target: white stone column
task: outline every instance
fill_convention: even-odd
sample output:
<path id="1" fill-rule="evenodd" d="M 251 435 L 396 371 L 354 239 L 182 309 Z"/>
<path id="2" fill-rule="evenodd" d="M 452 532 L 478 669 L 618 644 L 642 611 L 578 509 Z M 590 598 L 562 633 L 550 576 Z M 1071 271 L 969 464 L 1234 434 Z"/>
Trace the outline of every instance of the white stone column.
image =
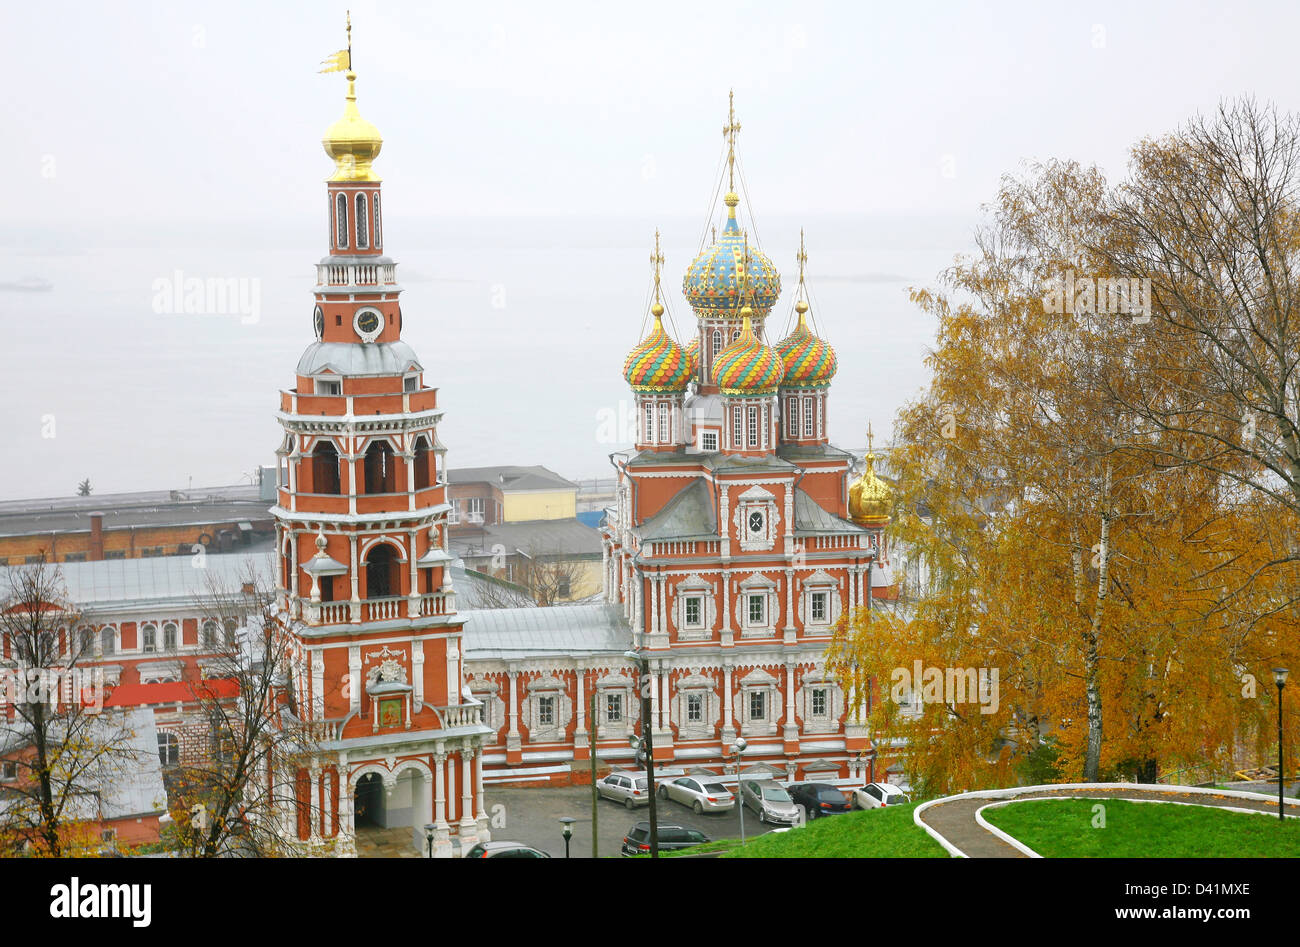
<path id="1" fill-rule="evenodd" d="M 784 629 L 786 643 L 794 643 L 797 630 L 795 620 L 794 597 L 794 587 L 795 581 L 793 569 L 786 569 L 784 573 L 786 590 L 786 612 Z"/>
<path id="2" fill-rule="evenodd" d="M 435 826 L 434 851 L 434 858 L 448 858 L 452 856 L 452 847 L 450 841 L 450 829 L 446 816 L 446 766 L 448 758 L 443 742 L 436 745 L 436 751 L 433 756 L 434 788 L 434 816 L 433 821 Z"/>
<path id="3" fill-rule="evenodd" d="M 651 634 L 657 634 L 659 631 L 659 575 L 656 573 L 650 573 L 648 577 L 650 581 L 650 587 L 651 605 L 649 630 Z"/>
<path id="4" fill-rule="evenodd" d="M 477 824 L 474 817 L 473 802 L 473 761 L 476 754 L 468 739 L 462 741 L 460 750 L 461 758 L 461 776 L 462 788 L 460 812 L 459 831 L 462 856 L 466 850 L 477 842 Z"/>
<path id="5" fill-rule="evenodd" d="M 316 649 L 311 652 L 310 660 L 312 693 L 311 698 L 311 709 L 313 720 L 318 722 L 325 718 L 324 685 L 324 652 L 320 649 Z"/>
<path id="6" fill-rule="evenodd" d="M 519 729 L 519 716 L 517 687 L 518 671 L 512 667 L 508 672 L 509 690 L 509 730 L 507 736 L 507 751 L 521 750 L 521 737 Z"/>
<path id="7" fill-rule="evenodd" d="M 351 533 L 349 537 L 350 549 L 351 594 L 350 607 L 350 622 L 355 623 L 361 622 L 361 608 L 359 590 L 358 552 L 357 537 L 356 533 Z"/>
<path id="8" fill-rule="evenodd" d="M 412 647 L 412 696 L 414 709 L 418 710 L 419 705 L 424 701 L 424 640 L 415 638 L 411 643 Z"/>
<path id="9" fill-rule="evenodd" d="M 722 740 L 725 746 L 735 741 L 737 733 L 734 723 L 733 708 L 733 669 L 731 664 L 728 660 L 724 665 L 724 718 L 722 732 Z"/>
<path id="10" fill-rule="evenodd" d="M 795 703 L 796 699 L 795 684 L 795 662 L 788 660 L 785 665 L 786 671 L 786 714 L 784 738 L 788 740 L 797 740 L 799 735 L 795 715 Z"/>
<path id="11" fill-rule="evenodd" d="M 583 664 L 580 660 L 575 666 L 576 692 L 576 713 L 577 717 L 575 729 L 575 746 L 581 747 L 588 745 L 588 737 L 586 720 L 587 700 L 585 693 L 585 669 Z"/>
<path id="12" fill-rule="evenodd" d="M 660 730 L 669 730 L 669 707 L 670 697 L 669 690 L 670 668 L 666 663 L 661 661 L 659 665 L 660 687 L 659 685 L 658 716 Z"/>
<path id="13" fill-rule="evenodd" d="M 485 842 L 490 841 L 491 837 L 489 826 L 489 821 L 485 805 L 484 790 L 483 756 L 481 744 L 476 749 L 474 760 L 476 807 L 476 823 L 478 842 Z"/>
<path id="14" fill-rule="evenodd" d="M 719 578 L 722 592 L 722 607 L 721 643 L 724 647 L 733 645 L 733 631 L 731 627 L 731 603 L 730 576 L 724 571 Z"/>
<path id="15" fill-rule="evenodd" d="M 459 640 L 452 637 L 444 638 L 446 647 L 447 703 L 453 706 L 461 703 L 459 680 Z"/>

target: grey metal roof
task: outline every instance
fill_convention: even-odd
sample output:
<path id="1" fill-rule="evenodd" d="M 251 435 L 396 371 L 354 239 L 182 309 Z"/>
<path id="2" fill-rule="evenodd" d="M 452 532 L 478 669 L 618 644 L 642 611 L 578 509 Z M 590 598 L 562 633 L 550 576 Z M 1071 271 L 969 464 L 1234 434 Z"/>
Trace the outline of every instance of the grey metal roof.
<path id="1" fill-rule="evenodd" d="M 631 631 L 617 606 L 601 603 L 584 605 L 487 609 L 462 612 L 465 622 L 464 638 L 467 660 L 521 658 L 552 654 L 557 656 L 602 653 L 621 653 L 632 647 Z"/>
<path id="2" fill-rule="evenodd" d="M 717 520 L 714 512 L 712 495 L 703 479 L 697 479 L 680 491 L 657 513 L 642 523 L 637 531 L 643 540 L 692 539 L 718 539 Z"/>
<path id="3" fill-rule="evenodd" d="M 404 341 L 381 343 L 358 343 L 316 342 L 309 345 L 300 358 L 297 368 L 297 375 L 310 376 L 329 370 L 341 375 L 355 376 L 376 375 L 390 375 L 423 370 L 413 349 Z"/>
<path id="4" fill-rule="evenodd" d="M 490 483 L 505 491 L 568 488 L 578 489 L 576 484 L 541 465 L 524 466 L 514 465 L 450 468 L 447 472 L 448 482 L 453 484 L 474 483 Z"/>
<path id="5" fill-rule="evenodd" d="M 599 556 L 603 550 L 600 531 L 574 518 L 565 519 L 507 522 L 484 526 L 480 529 L 455 532 L 450 535 L 449 544 L 453 551 L 463 556 L 490 555 L 496 545 L 504 547 L 507 555 L 520 551 L 532 557 L 546 557 Z"/>
<path id="6" fill-rule="evenodd" d="M 848 533 L 866 533 L 865 529 L 849 521 L 836 516 L 823 508 L 804 491 L 796 488 L 794 498 L 794 526 L 796 534 Z"/>
<path id="7" fill-rule="evenodd" d="M 255 485 L 235 488 L 216 488 L 185 493 L 159 491 L 135 494 L 120 494 L 81 498 L 54 498 L 0 502 L 0 536 L 21 536 L 54 532 L 63 533 L 89 532 L 91 528 L 91 513 L 103 513 L 103 529 L 107 531 L 136 527 L 226 524 L 243 521 L 269 523 L 271 519 L 267 501 L 260 498 L 260 488 Z"/>
<path id="8" fill-rule="evenodd" d="M 263 583 L 268 583 L 273 575 L 273 559 L 269 547 L 263 546 L 263 551 L 205 555 L 200 558 L 188 555 L 58 564 L 70 600 L 85 611 L 96 606 L 134 606 L 165 603 L 192 604 L 217 592 L 238 593 L 250 570 L 254 571 Z M 8 572 L 27 566 L 0 567 L 0 588 L 8 588 Z"/>

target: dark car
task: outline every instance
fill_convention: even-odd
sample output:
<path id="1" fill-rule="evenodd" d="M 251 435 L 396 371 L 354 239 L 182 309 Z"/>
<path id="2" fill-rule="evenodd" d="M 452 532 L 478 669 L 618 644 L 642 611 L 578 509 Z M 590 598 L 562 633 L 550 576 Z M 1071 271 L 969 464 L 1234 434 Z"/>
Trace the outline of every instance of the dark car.
<path id="1" fill-rule="evenodd" d="M 660 823 L 657 828 L 658 846 L 660 852 L 686 848 L 711 841 L 704 833 L 678 825 Z M 635 823 L 623 840 L 622 854 L 626 856 L 645 854 L 650 854 L 650 825 L 648 821 Z"/>
<path id="2" fill-rule="evenodd" d="M 795 803 L 803 807 L 808 821 L 827 815 L 850 811 L 851 805 L 849 798 L 840 790 L 834 786 L 824 783 L 793 783 L 788 785 L 787 789 Z"/>

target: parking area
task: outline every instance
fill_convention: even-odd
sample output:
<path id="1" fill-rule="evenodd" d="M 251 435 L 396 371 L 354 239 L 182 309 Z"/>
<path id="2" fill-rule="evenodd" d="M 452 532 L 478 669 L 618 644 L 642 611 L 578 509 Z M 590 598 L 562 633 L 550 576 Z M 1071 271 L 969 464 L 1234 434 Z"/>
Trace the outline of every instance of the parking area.
<path id="1" fill-rule="evenodd" d="M 589 859 L 592 855 L 592 802 L 590 786 L 550 788 L 519 788 L 497 785 L 487 787 L 487 809 L 493 821 L 492 839 L 524 842 L 555 857 L 564 857 L 565 849 L 560 819 L 567 816 L 575 819 L 569 857 Z M 740 837 L 740 817 L 736 811 L 697 815 L 689 808 L 675 802 L 660 800 L 658 815 L 659 824 L 670 823 L 701 831 L 711 839 L 736 838 Z M 648 806 L 641 806 L 630 812 L 622 804 L 600 798 L 597 802 L 599 857 L 618 857 L 624 837 L 635 822 L 648 820 Z M 774 827 L 761 824 L 753 810 L 745 810 L 745 828 L 748 839 L 771 831 Z"/>

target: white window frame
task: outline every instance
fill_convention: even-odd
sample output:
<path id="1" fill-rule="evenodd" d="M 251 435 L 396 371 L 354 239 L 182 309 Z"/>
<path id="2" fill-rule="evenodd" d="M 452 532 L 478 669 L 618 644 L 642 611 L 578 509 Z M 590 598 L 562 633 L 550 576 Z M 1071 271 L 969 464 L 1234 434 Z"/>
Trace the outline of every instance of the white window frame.
<path id="1" fill-rule="evenodd" d="M 716 452 L 718 449 L 718 432 L 714 430 L 706 430 L 701 433 L 701 450 L 708 452 Z"/>
<path id="2" fill-rule="evenodd" d="M 787 398 L 786 433 L 788 437 L 795 438 L 799 437 L 799 400 L 798 396 L 791 396 Z"/>
<path id="3" fill-rule="evenodd" d="M 805 400 L 803 415 L 803 437 L 813 437 L 815 428 L 815 396 L 809 396 L 804 399 Z"/>
<path id="4" fill-rule="evenodd" d="M 746 446 L 751 449 L 760 448 L 759 423 L 759 406 L 750 404 L 748 407 L 747 426 L 747 437 Z"/>
<path id="5" fill-rule="evenodd" d="M 354 209 L 357 239 L 356 244 L 356 249 L 369 249 L 369 219 L 367 195 L 363 192 L 357 192 L 355 196 L 355 205 Z"/>

